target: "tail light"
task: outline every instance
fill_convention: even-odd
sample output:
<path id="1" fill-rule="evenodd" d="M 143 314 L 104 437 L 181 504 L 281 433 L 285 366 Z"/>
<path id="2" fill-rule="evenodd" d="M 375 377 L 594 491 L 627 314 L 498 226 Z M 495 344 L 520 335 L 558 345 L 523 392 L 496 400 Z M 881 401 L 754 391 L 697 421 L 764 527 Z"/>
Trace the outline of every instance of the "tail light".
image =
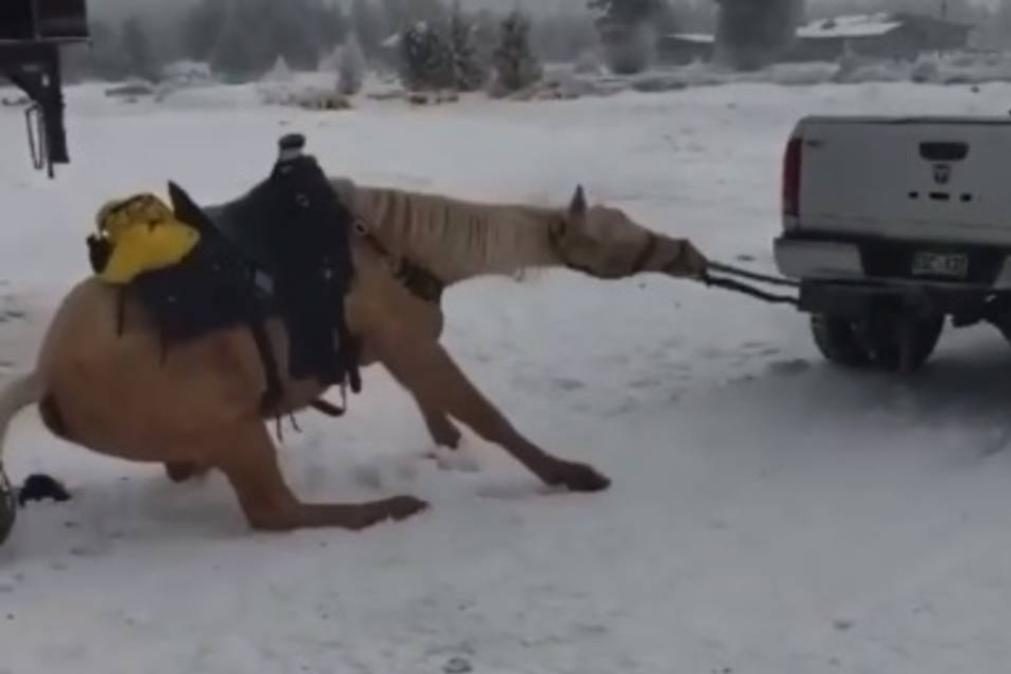
<path id="1" fill-rule="evenodd" d="M 802 139 L 794 138 L 788 142 L 785 153 L 783 165 L 782 206 L 783 215 L 788 218 L 799 218 L 802 159 Z"/>

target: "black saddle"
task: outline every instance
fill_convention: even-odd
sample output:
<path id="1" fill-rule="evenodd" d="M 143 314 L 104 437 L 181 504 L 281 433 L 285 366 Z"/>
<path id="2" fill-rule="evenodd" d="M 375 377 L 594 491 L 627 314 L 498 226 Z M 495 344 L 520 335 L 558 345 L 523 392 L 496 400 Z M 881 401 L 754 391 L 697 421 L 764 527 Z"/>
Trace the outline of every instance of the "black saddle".
<path id="1" fill-rule="evenodd" d="M 202 207 L 203 213 L 217 231 L 238 248 L 244 256 L 262 272 L 273 277 L 285 263 L 284 252 L 293 245 L 326 253 L 328 248 L 339 257 L 346 246 L 342 230 L 350 215 L 313 157 L 302 155 L 305 141 L 301 135 L 291 135 L 280 139 L 278 161 L 270 177 L 236 199 L 220 204 Z M 349 268 L 350 258 L 340 260 L 342 268 Z M 292 241 L 290 234 L 294 231 L 299 232 L 297 241 Z M 303 255 L 305 251 L 299 249 L 294 254 Z M 323 240 L 308 241 L 312 237 Z"/>
<path id="2" fill-rule="evenodd" d="M 251 327 L 264 363 L 268 385 L 265 406 L 280 394 L 278 367 L 263 325 L 270 316 L 279 316 L 285 323 L 289 337 L 288 370 L 293 380 L 315 377 L 325 386 L 348 382 L 355 393 L 360 390 L 357 346 L 345 327 L 344 303 L 353 275 L 349 236 L 351 216 L 314 158 L 303 153 L 305 137 L 294 135 L 281 138 L 279 157 L 269 177 L 238 199 L 206 208 L 197 205 L 179 185 L 170 182 L 169 193 L 176 218 L 200 230 L 201 242 L 186 261 L 177 266 L 144 274 L 135 283 L 145 302 L 163 322 L 163 333 L 176 340 L 194 337 L 231 324 L 244 323 Z"/>

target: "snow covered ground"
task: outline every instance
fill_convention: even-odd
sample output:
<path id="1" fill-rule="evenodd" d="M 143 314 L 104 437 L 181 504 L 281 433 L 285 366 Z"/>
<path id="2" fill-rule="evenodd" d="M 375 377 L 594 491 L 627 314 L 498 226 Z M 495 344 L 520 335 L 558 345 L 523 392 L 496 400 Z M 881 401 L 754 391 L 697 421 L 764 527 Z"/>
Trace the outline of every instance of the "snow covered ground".
<path id="1" fill-rule="evenodd" d="M 392 674 L 433 672 L 714 674 L 1003 672 L 1011 655 L 1011 451 L 1011 347 L 987 329 L 950 334 L 930 367 L 909 381 L 836 371 L 816 357 L 801 314 L 657 276 L 606 284 L 559 270 L 523 280 L 485 279 L 449 292 L 447 345 L 475 380 L 527 434 L 562 456 L 591 462 L 615 480 L 610 492 L 592 496 L 547 493 L 499 450 L 471 439 L 465 453 L 480 470 L 448 471 L 421 457 L 430 449 L 420 420 L 406 396 L 381 372 L 370 372 L 346 422 L 302 415 L 303 435 L 287 434 L 283 468 L 301 496 L 353 500 L 409 492 L 432 501 L 433 509 L 416 519 L 359 533 L 316 531 L 273 536 L 249 532 L 223 479 L 171 486 L 158 468 L 108 460 L 59 442 L 42 431 L 34 410 L 20 415 L 9 439 L 10 470 L 17 480 L 38 469 L 64 478 L 77 497 L 70 505 L 30 505 L 0 556 L 0 674 L 333 672 Z M 227 199 L 267 174 L 278 134 L 299 129 L 329 171 L 356 179 L 478 198 L 564 203 L 578 180 L 594 199 L 619 205 L 648 226 L 689 237 L 714 258 L 752 257 L 755 268 L 772 269 L 770 246 L 778 228 L 779 163 L 785 136 L 798 116 L 816 112 L 946 112 L 1007 114 L 1011 86 L 941 87 L 893 84 L 799 87 L 739 84 L 658 95 L 627 93 L 604 99 L 536 104 L 470 100 L 426 110 L 372 101 L 353 113 L 310 113 L 257 105 L 251 90 L 215 88 L 177 94 L 161 104 L 124 105 L 87 86 L 69 91 L 71 164 L 52 182 L 31 172 L 21 149 L 23 122 L 17 110 L 0 109 L 0 266 L 2 309 L 16 313 L 0 325 L 0 368 L 7 372 L 30 364 L 40 332 L 63 290 L 88 270 L 83 240 L 102 201 L 177 180 L 203 200 Z"/>

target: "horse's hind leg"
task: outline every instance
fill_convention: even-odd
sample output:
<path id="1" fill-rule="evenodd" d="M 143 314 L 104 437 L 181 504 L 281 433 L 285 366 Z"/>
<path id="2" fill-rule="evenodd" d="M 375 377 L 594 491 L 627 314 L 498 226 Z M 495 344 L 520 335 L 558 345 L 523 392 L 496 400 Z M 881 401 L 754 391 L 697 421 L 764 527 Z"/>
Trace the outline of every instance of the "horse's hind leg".
<path id="1" fill-rule="evenodd" d="M 360 504 L 308 504 L 300 502 L 284 481 L 277 460 L 276 450 L 265 426 L 259 421 L 242 424 L 214 438 L 217 449 L 214 459 L 216 466 L 224 472 L 234 489 L 249 523 L 254 529 L 280 531 L 306 527 L 336 527 L 359 530 L 389 519 L 402 520 L 424 509 L 427 504 L 417 499 L 405 496 Z"/>
<path id="2" fill-rule="evenodd" d="M 395 334 L 376 335 L 376 343 L 380 359 L 398 381 L 412 392 L 423 409 L 443 410 L 470 427 L 484 439 L 500 445 L 548 485 L 563 485 L 575 491 L 598 491 L 609 487 L 609 480 L 587 465 L 562 460 L 549 454 L 522 436 L 468 379 L 441 345 L 436 342 L 414 343 L 408 350 L 402 346 L 412 342 Z"/>

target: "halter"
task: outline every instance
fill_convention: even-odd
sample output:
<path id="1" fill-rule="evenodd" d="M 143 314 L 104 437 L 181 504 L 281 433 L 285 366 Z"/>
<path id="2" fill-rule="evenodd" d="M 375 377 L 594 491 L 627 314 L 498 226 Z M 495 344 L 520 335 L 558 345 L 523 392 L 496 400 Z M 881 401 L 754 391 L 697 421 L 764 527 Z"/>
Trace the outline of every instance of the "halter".
<path id="1" fill-rule="evenodd" d="M 658 236 L 652 232 L 647 231 L 647 239 L 642 248 L 635 258 L 631 267 L 628 271 L 608 274 L 600 272 L 574 262 L 565 251 L 561 240 L 566 234 L 569 224 L 566 220 L 560 218 L 557 222 L 559 226 L 553 226 L 549 228 L 549 240 L 553 251 L 559 259 L 567 268 L 584 273 L 588 275 L 607 280 L 614 280 L 638 274 L 645 271 L 646 266 L 654 255 L 659 242 Z M 666 267 L 661 271 L 667 271 Z"/>
<path id="2" fill-rule="evenodd" d="M 731 277 L 739 277 L 778 286 L 796 288 L 800 285 L 795 281 L 764 275 L 728 265 L 710 261 L 707 269 L 698 280 L 709 286 L 747 295 L 772 304 L 787 304 L 798 307 L 800 301 L 794 296 L 772 294 Z M 549 228 L 549 238 L 553 251 L 566 267 L 599 278 L 613 280 L 642 273 L 657 249 L 659 238 L 655 233 L 649 231 L 645 244 L 627 272 L 607 274 L 598 272 L 572 261 L 565 251 L 562 241 L 569 224 L 565 219 L 559 219 L 556 226 Z M 673 275 L 678 271 L 675 266 L 680 255 L 656 271 Z M 714 271 L 723 274 L 722 276 L 712 275 Z M 686 244 L 681 243 L 682 250 Z"/>

